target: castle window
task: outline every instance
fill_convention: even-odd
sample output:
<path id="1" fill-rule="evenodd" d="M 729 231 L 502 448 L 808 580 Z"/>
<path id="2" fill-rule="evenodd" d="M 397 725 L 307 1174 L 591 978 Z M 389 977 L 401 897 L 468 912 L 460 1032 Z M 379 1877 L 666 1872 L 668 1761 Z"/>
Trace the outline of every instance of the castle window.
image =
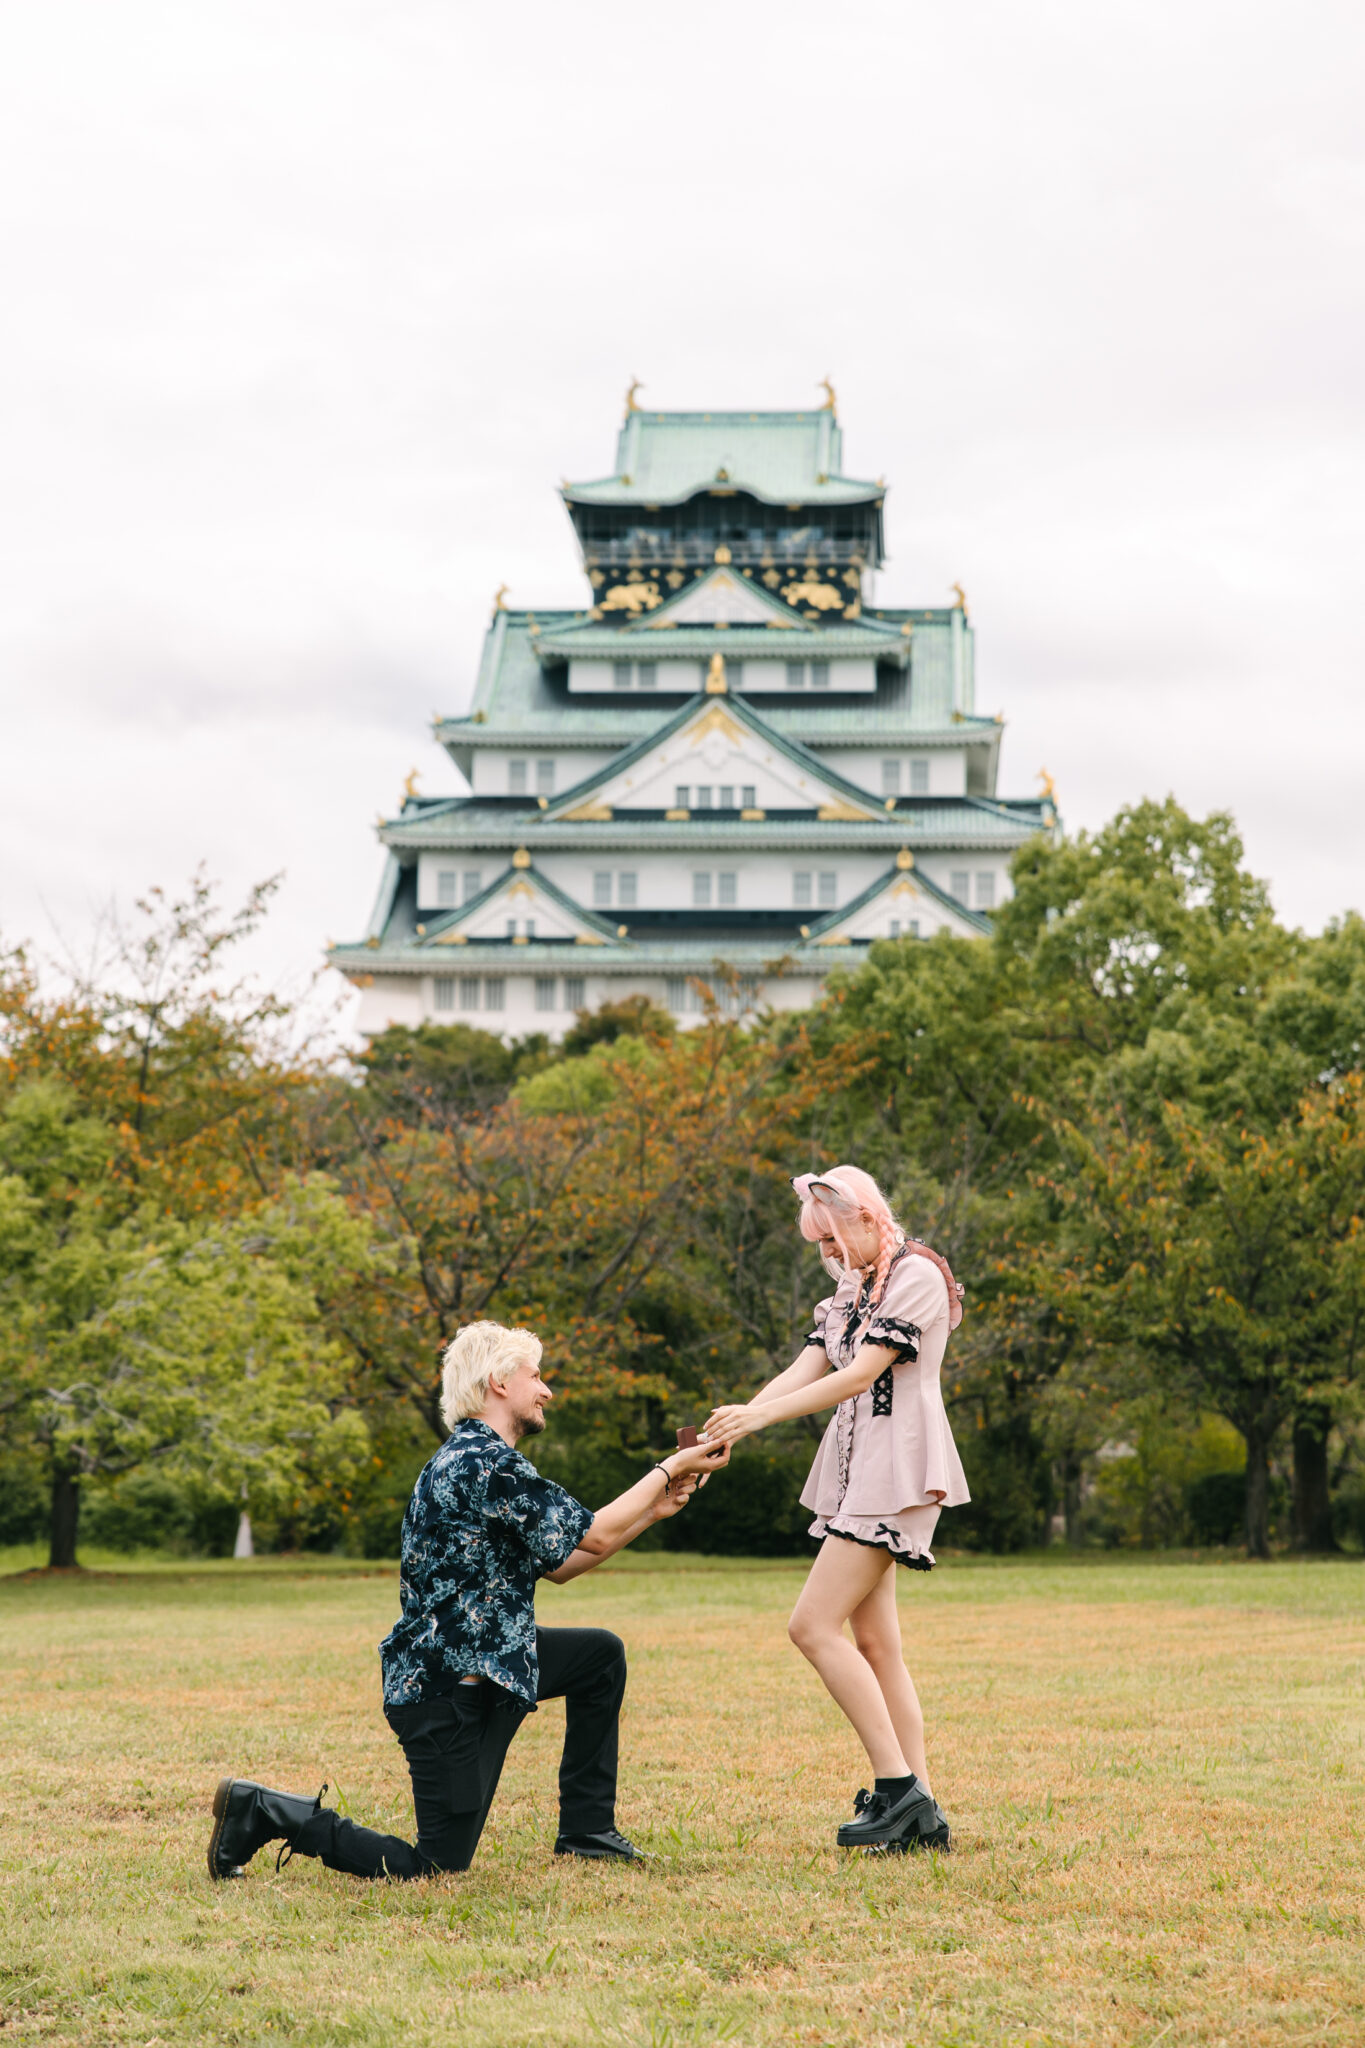
<path id="1" fill-rule="evenodd" d="M 966 871 L 952 871 L 950 878 L 950 894 L 965 906 L 969 900 L 970 874 Z"/>
<path id="2" fill-rule="evenodd" d="M 436 976 L 433 981 L 433 994 L 434 1008 L 438 1011 L 452 1011 L 455 1006 L 455 991 L 454 978 L 450 976 Z"/>
<path id="3" fill-rule="evenodd" d="M 667 1009 L 672 1012 L 682 1012 L 685 1007 L 687 985 L 685 977 L 667 977 L 665 988 L 665 1000 Z"/>
<path id="4" fill-rule="evenodd" d="M 576 1012 L 581 1011 L 585 1006 L 585 978 L 581 976 L 565 976 L 563 986 L 564 1009 Z"/>
<path id="5" fill-rule="evenodd" d="M 634 908 L 637 903 L 638 877 L 635 872 L 626 871 L 618 874 L 617 893 L 618 905 L 623 908 Z"/>
<path id="6" fill-rule="evenodd" d="M 536 927 L 534 919 L 528 918 L 525 924 L 525 935 L 529 941 L 534 941 L 536 934 Z"/>
<path id="7" fill-rule="evenodd" d="M 712 809 L 713 788 L 709 785 L 700 785 L 696 787 L 694 809 Z"/>
<path id="8" fill-rule="evenodd" d="M 830 675 L 830 665 L 828 661 L 815 661 L 810 664 L 810 679 L 812 688 L 821 689 L 829 687 Z"/>
<path id="9" fill-rule="evenodd" d="M 641 689 L 652 689 L 657 687 L 657 662 L 642 662 L 637 665 L 636 676 L 637 687 Z"/>
<path id="10" fill-rule="evenodd" d="M 538 795 L 552 795 L 555 787 L 555 762 L 553 758 L 536 760 L 535 769 L 535 788 Z"/>
<path id="11" fill-rule="evenodd" d="M 475 1011 L 479 1008 L 480 986 L 478 977 L 460 977 L 459 990 L 460 1002 L 459 1006 L 462 1011 Z"/>
<path id="12" fill-rule="evenodd" d="M 825 871 L 818 875 L 818 902 L 821 907 L 835 907 L 837 903 L 837 873 Z"/>
<path id="13" fill-rule="evenodd" d="M 484 984 L 484 1008 L 490 1011 L 502 1011 L 505 1007 L 505 979 L 501 977 L 488 977 Z"/>
<path id="14" fill-rule="evenodd" d="M 612 874 L 608 871 L 598 871 L 593 873 L 593 907 L 610 907 L 612 900 Z"/>
<path id="15" fill-rule="evenodd" d="M 744 785 L 741 789 L 741 806 L 745 809 L 756 809 L 756 785 Z"/>
<path id="16" fill-rule="evenodd" d="M 464 871 L 462 879 L 462 900 L 467 904 L 481 893 L 482 885 L 481 871 Z"/>
<path id="17" fill-rule="evenodd" d="M 889 935 L 892 940 L 897 940 L 900 936 L 900 921 L 897 919 L 891 919 L 889 925 Z"/>
<path id="18" fill-rule="evenodd" d="M 693 907 L 710 907 L 712 900 L 712 875 L 708 872 L 694 872 L 693 877 Z"/>
<path id="19" fill-rule="evenodd" d="M 805 687 L 806 671 L 804 662 L 789 661 L 785 664 L 787 688 L 793 689 Z"/>
<path id="20" fill-rule="evenodd" d="M 735 791 L 733 786 L 724 785 L 719 787 L 718 794 L 718 809 L 727 810 L 735 808 Z"/>
<path id="21" fill-rule="evenodd" d="M 690 807 L 690 793 L 689 786 L 681 785 L 675 787 L 675 808 L 685 810 Z"/>
<path id="22" fill-rule="evenodd" d="M 543 1012 L 552 1012 L 555 1008 L 556 980 L 554 976 L 536 976 L 534 987 L 535 1010 Z"/>
<path id="23" fill-rule="evenodd" d="M 455 907 L 457 900 L 457 873 L 453 870 L 440 870 L 437 874 L 437 902 L 440 907 Z"/>
<path id="24" fill-rule="evenodd" d="M 506 938 L 511 939 L 516 936 L 516 919 L 508 919 L 506 922 Z"/>
<path id="25" fill-rule="evenodd" d="M 737 874 L 733 872 L 720 872 L 717 877 L 718 893 L 718 901 L 721 907 L 734 907 L 737 903 Z"/>
<path id="26" fill-rule="evenodd" d="M 523 759 L 509 759 L 508 764 L 508 789 L 510 794 L 522 795 L 527 792 L 527 781 L 528 763 Z"/>
<path id="27" fill-rule="evenodd" d="M 900 773 L 901 765 L 899 760 L 883 760 L 881 764 L 881 774 L 882 796 L 887 797 L 898 796 L 900 791 Z"/>
<path id="28" fill-rule="evenodd" d="M 613 663 L 613 685 L 616 690 L 630 690 L 632 683 L 632 663 L 619 661 Z"/>
<path id="29" fill-rule="evenodd" d="M 992 910 L 995 906 L 996 877 L 993 871 L 978 871 L 976 875 L 976 907 L 980 910 Z"/>
<path id="30" fill-rule="evenodd" d="M 924 795 L 929 793 L 929 761 L 925 759 L 914 759 L 909 763 L 910 775 L 910 794 L 915 795 Z"/>
<path id="31" fill-rule="evenodd" d="M 812 874 L 806 870 L 793 873 L 793 906 L 799 908 L 810 907 L 813 901 L 812 890 Z"/>

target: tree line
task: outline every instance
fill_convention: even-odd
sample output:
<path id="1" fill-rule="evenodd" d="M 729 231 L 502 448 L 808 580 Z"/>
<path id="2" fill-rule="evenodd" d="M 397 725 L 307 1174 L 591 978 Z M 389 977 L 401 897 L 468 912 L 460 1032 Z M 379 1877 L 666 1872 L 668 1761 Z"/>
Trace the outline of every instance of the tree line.
<path id="1" fill-rule="evenodd" d="M 54 989 L 19 950 L 0 960 L 0 1542 L 46 1532 L 53 1565 L 74 1565 L 82 1532 L 221 1548 L 243 1504 L 270 1541 L 393 1552 L 407 1487 L 440 1434 L 438 1354 L 461 1323 L 484 1314 L 540 1330 L 560 1399 L 541 1461 L 581 1492 L 605 1491 L 717 1397 L 744 1393 L 789 1360 L 822 1277 L 793 1229 L 792 1173 L 850 1158 L 878 1176 L 910 1230 L 943 1250 L 968 1288 L 969 1314 L 950 1345 L 945 1391 L 975 1499 L 944 1539 L 1007 1549 L 1043 1540 L 1155 1542 L 1240 1538 L 1260 1558 L 1278 1536 L 1324 1551 L 1361 1526 L 1357 1362 L 1365 1203 L 1365 924 L 1350 914 L 1313 938 L 1280 925 L 1226 815 L 1196 821 L 1170 802 L 1126 808 L 1102 831 L 1024 847 L 989 938 L 881 941 L 810 1010 L 738 1022 L 715 1000 L 689 1031 L 641 999 L 584 1014 L 559 1045 L 434 1024 L 389 1030 L 348 1061 L 310 1052 L 286 1006 L 232 977 L 232 958 L 268 911 L 268 884 L 230 917 L 201 878 L 177 901 L 152 892 L 91 968 Z M 678 1540 L 763 1552 L 802 1544 L 796 1496 L 818 1423 L 745 1449 L 743 1485 L 710 1489 Z"/>

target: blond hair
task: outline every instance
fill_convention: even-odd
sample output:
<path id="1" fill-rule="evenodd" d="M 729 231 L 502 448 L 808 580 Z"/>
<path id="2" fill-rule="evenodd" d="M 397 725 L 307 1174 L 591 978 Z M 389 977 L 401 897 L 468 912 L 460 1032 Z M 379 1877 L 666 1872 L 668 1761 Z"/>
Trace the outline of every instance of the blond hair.
<path id="1" fill-rule="evenodd" d="M 490 1384 L 504 1385 L 522 1365 L 538 1365 L 542 1352 L 541 1340 L 529 1330 L 508 1328 L 492 1321 L 478 1321 L 462 1328 L 443 1353 L 441 1416 L 448 1431 L 460 1420 L 478 1415 L 486 1403 Z"/>

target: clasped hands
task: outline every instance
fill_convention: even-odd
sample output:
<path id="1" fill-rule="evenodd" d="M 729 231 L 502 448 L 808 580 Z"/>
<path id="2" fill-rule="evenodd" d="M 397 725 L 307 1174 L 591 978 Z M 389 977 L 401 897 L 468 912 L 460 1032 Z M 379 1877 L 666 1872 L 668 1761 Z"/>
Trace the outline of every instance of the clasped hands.
<path id="1" fill-rule="evenodd" d="M 685 1506 L 699 1486 L 704 1486 L 712 1473 L 723 1468 L 729 1461 L 729 1445 L 719 1446 L 714 1439 L 709 1442 L 703 1439 L 696 1446 L 674 1452 L 663 1463 L 670 1477 L 669 1489 L 654 1509 L 655 1518 L 664 1518 L 677 1513 Z"/>

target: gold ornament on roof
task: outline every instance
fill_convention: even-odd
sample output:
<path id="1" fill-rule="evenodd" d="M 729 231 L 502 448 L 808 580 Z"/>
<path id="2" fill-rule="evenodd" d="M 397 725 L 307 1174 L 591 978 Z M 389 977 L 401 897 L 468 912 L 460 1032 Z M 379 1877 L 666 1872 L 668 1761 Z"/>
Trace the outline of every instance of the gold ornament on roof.
<path id="1" fill-rule="evenodd" d="M 531 857 L 528 850 L 524 847 L 519 847 L 514 852 L 512 858 L 512 866 L 517 869 L 528 869 L 531 865 Z"/>
<path id="2" fill-rule="evenodd" d="M 724 656 L 718 651 L 712 655 L 705 682 L 705 693 L 709 695 L 722 695 L 728 693 Z"/>
<path id="3" fill-rule="evenodd" d="M 966 594 L 960 582 L 954 582 L 949 586 L 956 594 L 956 601 L 952 609 L 961 610 L 965 614 L 967 610 L 967 601 Z"/>
<path id="4" fill-rule="evenodd" d="M 897 854 L 896 863 L 897 869 L 904 871 L 914 868 L 914 855 L 908 847 L 902 847 Z"/>
<path id="5" fill-rule="evenodd" d="M 1043 798 L 1055 806 L 1058 800 L 1055 780 L 1046 768 L 1041 768 L 1038 773 Z"/>
<path id="6" fill-rule="evenodd" d="M 635 396 L 636 392 L 643 387 L 641 381 L 636 378 L 631 378 L 625 400 L 626 415 L 637 413 L 640 409 L 636 403 Z"/>
<path id="7" fill-rule="evenodd" d="M 819 381 L 820 388 L 824 389 L 827 394 L 825 405 L 821 409 L 834 413 L 836 409 L 836 396 L 834 387 L 830 378 L 827 377 Z"/>
<path id="8" fill-rule="evenodd" d="M 418 771 L 414 765 L 409 772 L 403 783 L 403 794 L 405 799 L 410 799 L 415 797 L 417 793 Z"/>
<path id="9" fill-rule="evenodd" d="M 494 598 L 493 609 L 495 613 L 506 611 L 504 600 L 510 586 L 504 583 L 499 586 Z"/>

